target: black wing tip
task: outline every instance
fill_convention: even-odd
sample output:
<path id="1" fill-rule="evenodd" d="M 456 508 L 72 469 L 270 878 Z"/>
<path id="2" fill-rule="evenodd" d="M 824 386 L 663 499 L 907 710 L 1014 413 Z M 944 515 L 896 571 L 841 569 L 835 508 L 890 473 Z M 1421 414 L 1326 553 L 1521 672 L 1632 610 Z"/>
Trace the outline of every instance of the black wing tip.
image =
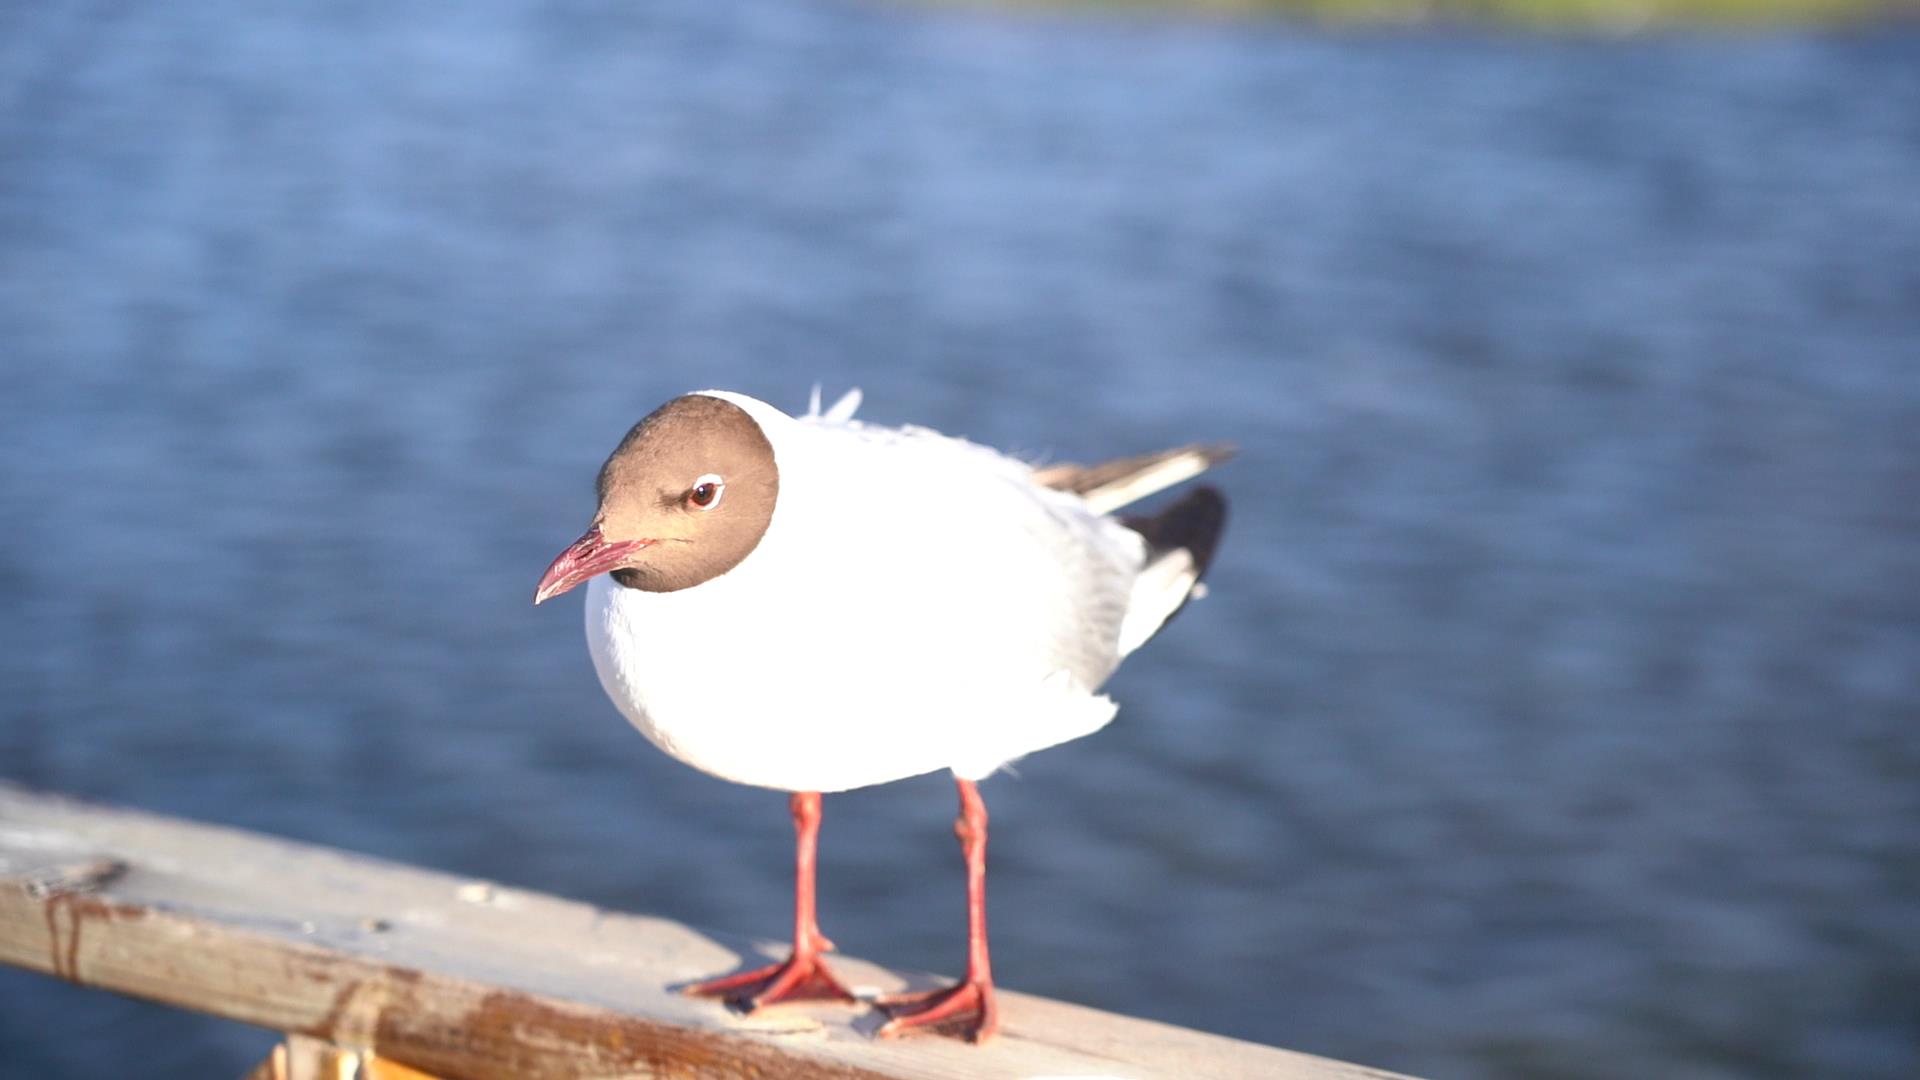
<path id="1" fill-rule="evenodd" d="M 1217 489 L 1207 484 L 1194 488 L 1168 507 L 1151 516 L 1122 518 L 1123 524 L 1145 537 L 1151 551 L 1161 552 L 1185 548 L 1194 559 L 1198 579 L 1203 578 L 1212 562 L 1225 527 L 1228 514 L 1226 497 Z"/>

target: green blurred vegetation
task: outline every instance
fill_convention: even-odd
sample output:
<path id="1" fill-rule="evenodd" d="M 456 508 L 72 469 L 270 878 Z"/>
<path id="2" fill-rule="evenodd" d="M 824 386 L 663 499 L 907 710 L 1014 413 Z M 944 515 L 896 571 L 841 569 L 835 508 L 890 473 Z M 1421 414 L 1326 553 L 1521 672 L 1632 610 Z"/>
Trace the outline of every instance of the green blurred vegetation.
<path id="1" fill-rule="evenodd" d="M 1019 6 L 1069 8 L 1121 7 L 1208 10 L 1222 12 L 1290 14 L 1333 22 L 1364 23 L 1466 22 L 1500 23 L 1549 27 L 1637 28 L 1669 26 L 1753 26 L 1836 25 L 1920 15 L 1920 0 L 1011 0 Z"/>
<path id="2" fill-rule="evenodd" d="M 1729 24 L 1823 24 L 1854 21 L 1890 13 L 1891 5 L 1873 0 L 1264 0 L 1246 6 L 1295 10 L 1323 17 L 1347 20 L 1456 19 L 1548 24 L 1615 25 L 1625 26 L 1682 23 Z"/>

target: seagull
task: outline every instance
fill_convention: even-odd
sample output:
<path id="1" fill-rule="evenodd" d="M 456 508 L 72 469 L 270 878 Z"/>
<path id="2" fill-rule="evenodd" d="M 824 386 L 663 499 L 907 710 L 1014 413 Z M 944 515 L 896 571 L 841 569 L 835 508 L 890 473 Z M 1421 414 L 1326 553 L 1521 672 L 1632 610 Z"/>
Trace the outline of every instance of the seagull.
<path id="1" fill-rule="evenodd" d="M 634 425 L 601 468 L 591 526 L 551 562 L 535 589 L 536 605 L 584 584 L 586 636 L 600 684 L 626 718 L 668 755 L 727 781 L 788 792 L 797 843 L 792 953 L 782 962 L 686 987 L 747 1012 L 786 1001 L 858 1001 L 828 968 L 815 903 L 815 861 L 822 795 L 947 769 L 956 777 L 960 807 L 955 827 L 966 865 L 967 969 L 961 982 L 938 991 L 878 998 L 884 1038 L 920 1029 L 985 1042 L 998 1028 L 985 921 L 986 810 L 977 783 L 1017 758 L 1100 730 L 1117 709 L 1098 689 L 1116 667 L 1198 593 L 1225 522 L 1225 498 L 1200 486 L 1152 517 L 1116 516 L 1113 511 L 1193 477 L 1232 454 L 1228 446 L 1199 444 L 1091 465 L 1038 465 L 922 427 L 888 427 L 857 421 L 858 390 L 822 412 L 816 388 L 810 411 L 798 417 L 744 394 L 710 389 L 672 399 Z"/>

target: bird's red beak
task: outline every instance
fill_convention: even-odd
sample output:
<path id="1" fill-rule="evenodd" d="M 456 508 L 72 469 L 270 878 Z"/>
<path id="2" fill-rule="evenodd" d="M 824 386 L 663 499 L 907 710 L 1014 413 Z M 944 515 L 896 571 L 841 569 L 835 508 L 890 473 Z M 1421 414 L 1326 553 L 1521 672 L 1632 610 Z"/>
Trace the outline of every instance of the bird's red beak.
<path id="1" fill-rule="evenodd" d="M 633 552 L 652 544 L 652 540 L 607 541 L 599 529 L 595 525 L 553 560 L 538 583 L 533 601 L 536 605 L 568 591 L 583 582 L 599 574 L 617 569 L 623 560 Z"/>

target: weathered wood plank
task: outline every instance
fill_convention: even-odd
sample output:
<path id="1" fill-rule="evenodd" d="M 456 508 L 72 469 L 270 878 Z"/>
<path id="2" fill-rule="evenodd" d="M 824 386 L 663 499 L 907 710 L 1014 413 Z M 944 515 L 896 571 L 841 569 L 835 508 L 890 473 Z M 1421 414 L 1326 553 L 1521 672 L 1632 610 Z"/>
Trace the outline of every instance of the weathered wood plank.
<path id="1" fill-rule="evenodd" d="M 1388 1076 L 1373 1070 L 1005 991 L 1001 1038 L 982 1048 L 930 1037 L 881 1042 L 869 1037 L 880 1020 L 870 1008 L 793 1006 L 740 1018 L 715 1003 L 678 996 L 671 988 L 779 951 L 712 935 L 667 920 L 609 912 L 563 899 L 232 830 L 66 800 L 0 784 L 0 961 L 93 986 L 365 1050 L 437 1076 L 467 1078 L 623 1076 L 984 1078 L 1049 1076 L 1354 1078 Z M 836 969 L 862 993 L 935 984 L 841 957 Z"/>

